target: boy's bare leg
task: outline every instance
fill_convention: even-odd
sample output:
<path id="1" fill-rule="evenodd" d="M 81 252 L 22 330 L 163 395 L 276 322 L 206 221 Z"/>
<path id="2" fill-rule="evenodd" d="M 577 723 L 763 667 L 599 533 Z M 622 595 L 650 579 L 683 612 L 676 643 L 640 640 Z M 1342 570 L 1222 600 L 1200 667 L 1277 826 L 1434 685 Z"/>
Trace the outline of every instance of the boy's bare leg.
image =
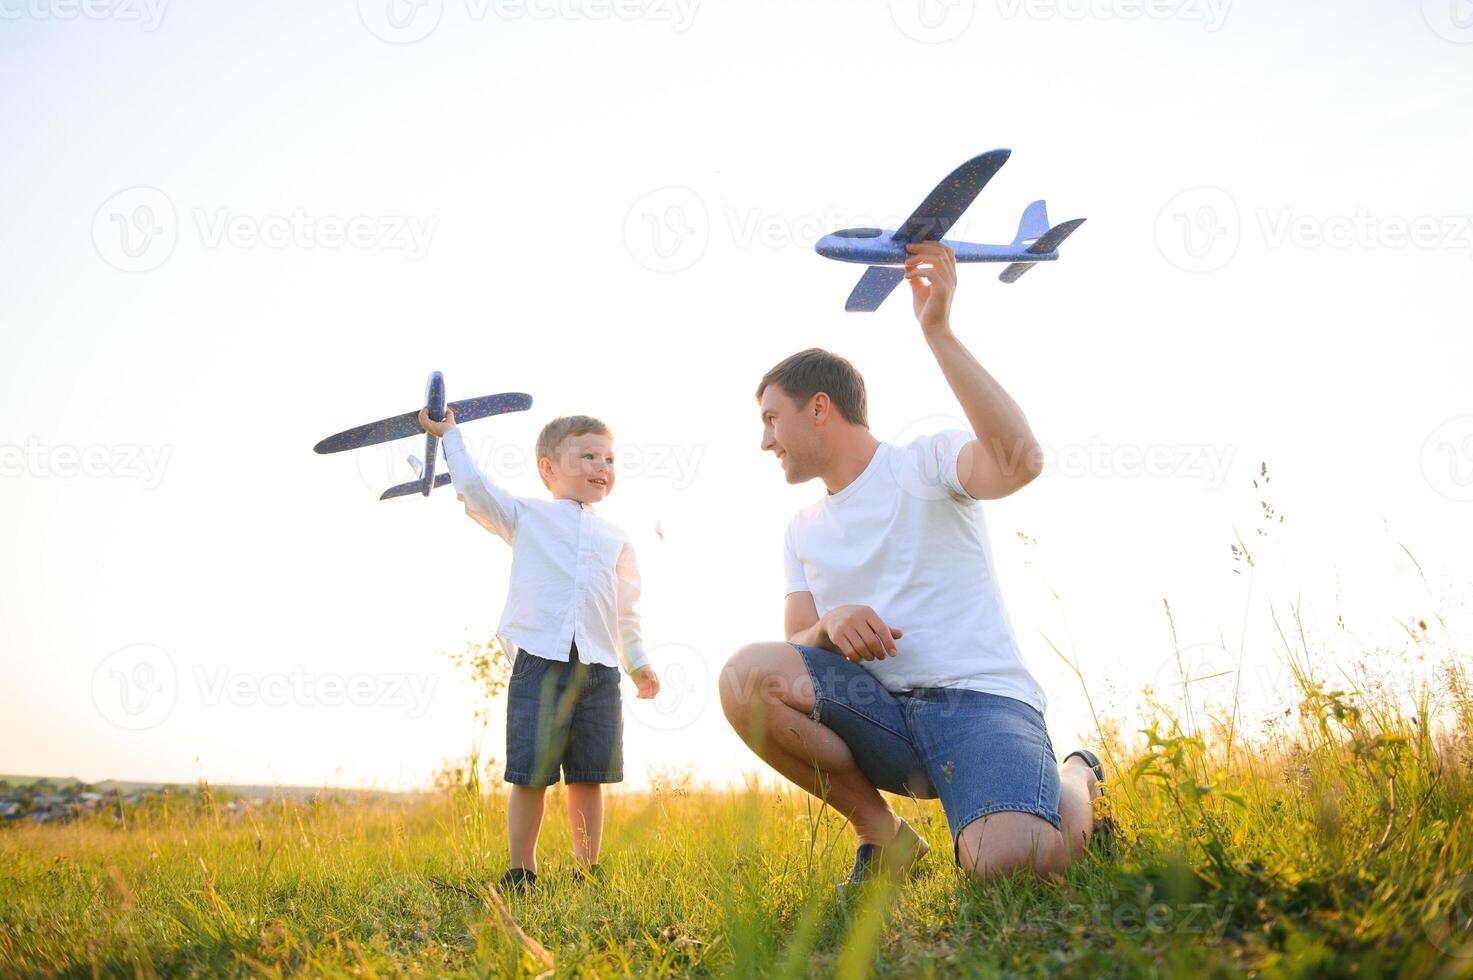
<path id="1" fill-rule="evenodd" d="M 823 799 L 852 823 L 861 844 L 889 845 L 900 825 L 900 819 L 859 768 L 845 742 L 835 733 L 808 716 L 815 707 L 813 685 L 799 653 L 788 643 L 762 643 L 745 646 L 730 658 L 720 677 L 720 694 L 725 715 L 744 742 L 771 767 L 808 792 Z"/>
<path id="2" fill-rule="evenodd" d="M 592 783 L 586 784 L 570 783 L 567 787 L 567 809 L 573 844 L 573 852 L 576 865 L 585 868 L 597 863 L 600 849 L 603 818 L 603 802 L 600 784 Z"/>
<path id="3" fill-rule="evenodd" d="M 508 833 L 510 849 L 510 866 L 523 868 L 536 873 L 536 847 L 544 810 L 546 787 L 533 788 L 512 784 L 508 802 Z"/>

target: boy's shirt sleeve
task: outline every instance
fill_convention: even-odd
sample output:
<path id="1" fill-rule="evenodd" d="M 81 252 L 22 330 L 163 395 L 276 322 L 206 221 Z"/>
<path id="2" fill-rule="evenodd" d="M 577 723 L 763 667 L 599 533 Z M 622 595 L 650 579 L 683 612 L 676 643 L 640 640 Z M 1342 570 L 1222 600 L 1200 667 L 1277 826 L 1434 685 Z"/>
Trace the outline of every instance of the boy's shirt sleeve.
<path id="1" fill-rule="evenodd" d="M 448 432 L 442 440 L 446 463 L 459 499 L 464 503 L 467 515 L 491 532 L 496 534 L 509 544 L 513 544 L 520 516 L 520 506 L 517 498 L 487 479 L 466 450 L 460 431 L 457 427 Z"/>
<path id="2" fill-rule="evenodd" d="M 619 654 L 626 672 L 631 674 L 650 663 L 642 641 L 640 616 L 636 608 L 641 590 L 641 582 L 636 558 L 632 547 L 626 542 L 621 549 L 616 565 L 619 647 Z"/>

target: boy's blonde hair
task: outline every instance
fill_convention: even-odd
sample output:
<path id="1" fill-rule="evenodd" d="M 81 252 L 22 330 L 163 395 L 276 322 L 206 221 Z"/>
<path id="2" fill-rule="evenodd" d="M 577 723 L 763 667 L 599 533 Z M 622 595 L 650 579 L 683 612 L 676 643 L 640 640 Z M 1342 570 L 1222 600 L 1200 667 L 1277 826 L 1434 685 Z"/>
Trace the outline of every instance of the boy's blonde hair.
<path id="1" fill-rule="evenodd" d="M 543 426 L 536 443 L 536 457 L 539 463 L 543 459 L 553 459 L 558 448 L 565 439 L 587 434 L 597 434 L 612 437 L 612 432 L 606 424 L 594 417 L 582 415 L 575 415 L 557 418 Z"/>

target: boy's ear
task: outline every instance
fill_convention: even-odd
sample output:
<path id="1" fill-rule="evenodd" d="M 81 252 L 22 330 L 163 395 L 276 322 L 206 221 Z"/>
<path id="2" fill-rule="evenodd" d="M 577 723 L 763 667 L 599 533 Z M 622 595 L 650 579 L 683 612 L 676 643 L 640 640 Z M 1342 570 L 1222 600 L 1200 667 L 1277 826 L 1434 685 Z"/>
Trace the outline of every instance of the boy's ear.
<path id="1" fill-rule="evenodd" d="M 537 463 L 539 474 L 544 484 L 550 487 L 551 480 L 554 473 L 553 463 L 551 459 L 547 457 L 539 457 Z"/>

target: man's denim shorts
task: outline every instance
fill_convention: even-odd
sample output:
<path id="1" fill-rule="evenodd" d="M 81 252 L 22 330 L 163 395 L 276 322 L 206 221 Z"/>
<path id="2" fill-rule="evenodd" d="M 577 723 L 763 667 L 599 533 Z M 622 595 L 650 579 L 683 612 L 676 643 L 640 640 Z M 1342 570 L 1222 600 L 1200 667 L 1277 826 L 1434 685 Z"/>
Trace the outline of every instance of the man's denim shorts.
<path id="1" fill-rule="evenodd" d="M 566 783 L 610 783 L 622 781 L 622 746 L 623 724 L 618 668 L 578 662 L 574 645 L 569 663 L 549 660 L 521 650 L 515 658 L 508 688 L 505 782 L 539 788 L 559 782 L 559 772 Z"/>
<path id="2" fill-rule="evenodd" d="M 827 650 L 792 643 L 803 658 L 815 689 L 815 708 L 812 718 L 842 737 L 863 773 L 880 790 L 926 799 L 940 797 L 954 842 L 968 824 L 997 811 L 1033 813 L 1060 829 L 1058 768 L 1042 714 L 1030 705 L 1011 697 L 957 688 L 922 688 L 891 695 L 863 666 Z"/>

